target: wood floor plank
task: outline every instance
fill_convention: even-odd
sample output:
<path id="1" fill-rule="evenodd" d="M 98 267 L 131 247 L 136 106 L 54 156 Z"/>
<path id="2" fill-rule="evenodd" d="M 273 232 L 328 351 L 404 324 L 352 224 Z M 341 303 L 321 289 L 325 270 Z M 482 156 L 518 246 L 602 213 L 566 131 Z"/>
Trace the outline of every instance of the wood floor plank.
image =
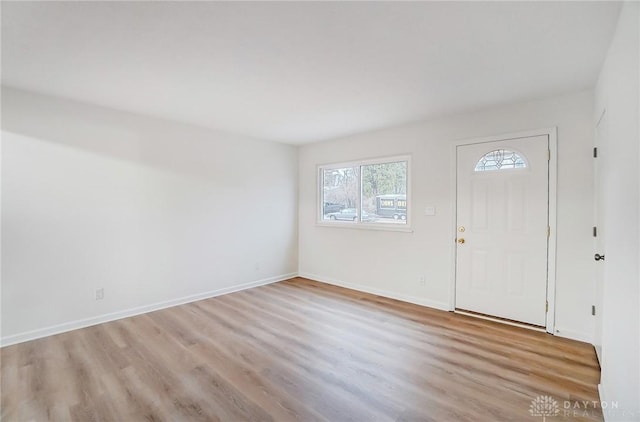
<path id="1" fill-rule="evenodd" d="M 299 278 L 277 283 L 3 348 L 1 352 L 1 421 L 319 421 L 477 421 L 528 420 L 531 401 L 541 395 L 550 395 L 560 403 L 560 413 L 553 420 L 602 421 L 601 410 L 592 406 L 575 414 L 563 414 L 563 402 L 598 401 L 599 368 L 592 346 L 530 330 L 423 307 Z"/>

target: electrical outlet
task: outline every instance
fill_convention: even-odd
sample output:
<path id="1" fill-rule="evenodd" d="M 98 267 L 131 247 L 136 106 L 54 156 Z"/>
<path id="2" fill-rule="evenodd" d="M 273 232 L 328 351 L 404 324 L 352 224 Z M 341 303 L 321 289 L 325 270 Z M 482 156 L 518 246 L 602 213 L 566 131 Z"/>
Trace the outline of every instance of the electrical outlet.
<path id="1" fill-rule="evenodd" d="M 95 290 L 95 300 L 100 300 L 104 299 L 104 290 L 103 288 L 99 288 Z"/>
<path id="2" fill-rule="evenodd" d="M 426 284 L 426 277 L 423 275 L 422 274 L 419 278 L 419 282 L 421 286 L 425 286 Z"/>

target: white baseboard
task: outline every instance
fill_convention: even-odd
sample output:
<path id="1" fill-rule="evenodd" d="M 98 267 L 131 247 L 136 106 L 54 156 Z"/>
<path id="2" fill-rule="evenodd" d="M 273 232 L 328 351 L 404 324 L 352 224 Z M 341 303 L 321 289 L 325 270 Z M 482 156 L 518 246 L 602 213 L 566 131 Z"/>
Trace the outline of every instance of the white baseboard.
<path id="1" fill-rule="evenodd" d="M 604 389 L 604 387 L 600 382 L 597 387 L 598 389 L 599 396 L 600 402 L 601 403 L 607 402 L 606 395 Z M 606 422 L 607 422 L 607 412 L 605 411 L 603 411 L 603 417 L 605 421 Z"/>
<path id="2" fill-rule="evenodd" d="M 568 330 L 563 328 L 556 325 L 556 330 L 554 334 L 557 336 L 570 339 L 589 343 L 593 345 L 593 334 L 590 334 L 572 330 Z"/>
<path id="3" fill-rule="evenodd" d="M 597 346 L 599 345 L 594 344 L 594 348 L 596 352 L 596 356 L 598 360 L 599 365 L 602 367 L 602 346 Z"/>
<path id="4" fill-rule="evenodd" d="M 428 299 L 420 298 L 408 295 L 399 294 L 397 293 L 362 285 L 343 281 L 332 278 L 319 275 L 301 272 L 298 276 L 305 278 L 324 283 L 372 294 L 388 298 L 441 310 L 448 311 L 449 307 L 448 303 L 444 302 L 433 301 Z"/>
<path id="5" fill-rule="evenodd" d="M 77 320 L 20 333 L 0 338 L 0 347 L 8 346 L 53 335 L 112 321 L 146 313 L 170 307 L 206 299 L 285 280 L 295 277 L 298 274 L 294 272 L 277 276 L 224 288 L 178 298 L 156 303 L 100 315 L 84 319 Z"/>

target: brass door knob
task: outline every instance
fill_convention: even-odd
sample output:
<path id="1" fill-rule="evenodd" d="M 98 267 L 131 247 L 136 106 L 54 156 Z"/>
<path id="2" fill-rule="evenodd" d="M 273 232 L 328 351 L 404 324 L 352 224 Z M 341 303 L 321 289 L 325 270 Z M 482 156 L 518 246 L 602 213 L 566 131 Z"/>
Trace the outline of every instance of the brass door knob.
<path id="1" fill-rule="evenodd" d="M 464 244 L 465 243 L 465 239 L 464 238 L 460 238 L 456 241 L 460 244 Z"/>

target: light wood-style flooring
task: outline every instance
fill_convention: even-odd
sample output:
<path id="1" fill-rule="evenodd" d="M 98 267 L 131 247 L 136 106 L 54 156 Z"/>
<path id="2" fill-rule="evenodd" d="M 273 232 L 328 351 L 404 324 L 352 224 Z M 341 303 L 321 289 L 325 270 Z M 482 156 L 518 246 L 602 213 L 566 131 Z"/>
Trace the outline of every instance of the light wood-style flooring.
<path id="1" fill-rule="evenodd" d="M 291 280 L 171 308 L 8 347 L 1 349 L 1 421 L 333 421 L 542 421 L 529 413 L 531 401 L 540 395 L 550 395 L 558 402 L 560 413 L 551 420 L 602 420 L 602 413 L 592 405 L 567 415 L 564 402 L 597 401 L 598 366 L 592 346 L 542 333 L 447 312 L 439 311 L 298 278 Z"/>

